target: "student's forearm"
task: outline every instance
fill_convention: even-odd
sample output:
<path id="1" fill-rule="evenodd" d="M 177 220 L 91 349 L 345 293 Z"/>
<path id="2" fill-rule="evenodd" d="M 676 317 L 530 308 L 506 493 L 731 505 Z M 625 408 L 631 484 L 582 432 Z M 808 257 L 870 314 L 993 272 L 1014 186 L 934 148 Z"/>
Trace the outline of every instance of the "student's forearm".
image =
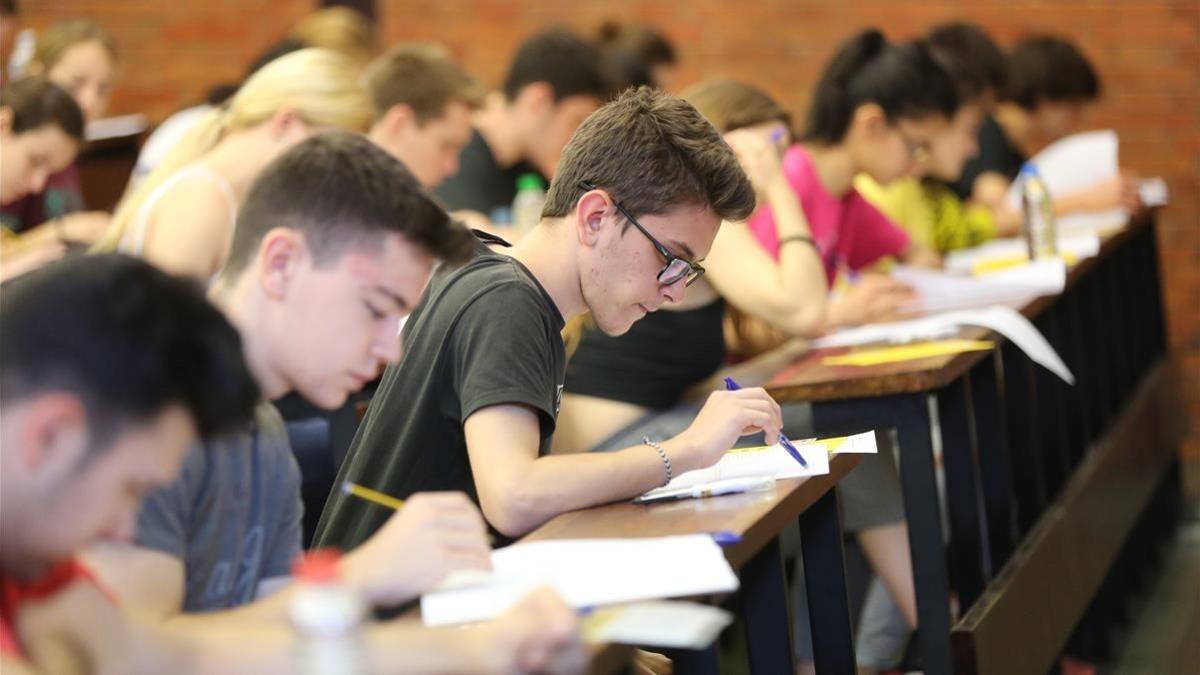
<path id="1" fill-rule="evenodd" d="M 807 337 L 822 333 L 827 307 L 827 289 L 824 266 L 815 243 L 796 241 L 785 243 L 792 237 L 812 237 L 811 230 L 795 193 L 785 181 L 768 189 L 768 198 L 775 216 L 779 240 L 784 243 L 779 250 L 778 278 L 779 282 L 779 312 L 774 316 L 761 317 L 780 329 L 794 336 Z"/>
<path id="2" fill-rule="evenodd" d="M 518 481 L 508 487 L 503 508 L 489 509 L 485 502 L 483 511 L 489 522 L 508 537 L 523 536 L 558 515 L 565 512 L 631 498 L 662 485 L 666 476 L 665 462 L 654 448 L 643 444 L 618 451 L 545 456 L 534 460 Z M 686 466 L 681 458 L 681 439 L 672 439 L 660 443 L 671 460 L 673 476 L 700 467 Z"/>
<path id="3" fill-rule="evenodd" d="M 292 595 L 292 584 L 289 585 L 266 597 L 235 608 L 215 612 L 179 613 L 164 619 L 169 628 L 186 631 L 194 629 L 201 630 L 209 626 L 227 626 L 233 623 L 268 623 L 286 620 L 288 608 Z"/>
<path id="4" fill-rule="evenodd" d="M 188 627 L 170 636 L 170 641 L 179 647 L 181 655 L 179 672 L 195 675 L 206 675 L 275 673 L 283 675 L 300 672 L 300 637 L 283 622 L 275 624 Z M 488 665 L 482 626 L 465 629 L 428 629 L 414 622 L 406 621 L 369 626 L 361 634 L 361 647 L 367 673 L 440 675 L 444 673 L 487 672 Z M 166 672 L 160 667 L 147 672 Z"/>

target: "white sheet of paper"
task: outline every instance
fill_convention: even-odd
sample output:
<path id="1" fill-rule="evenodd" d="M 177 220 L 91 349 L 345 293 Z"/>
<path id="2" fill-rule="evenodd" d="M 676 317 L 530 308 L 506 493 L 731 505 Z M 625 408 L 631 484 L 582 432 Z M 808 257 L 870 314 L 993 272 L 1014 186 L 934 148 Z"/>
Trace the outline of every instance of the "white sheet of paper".
<path id="1" fill-rule="evenodd" d="M 708 534 L 682 536 L 620 539 L 552 540 L 516 544 L 492 552 L 493 581 L 481 586 L 433 591 L 421 598 L 422 619 L 429 627 L 482 620 L 501 614 L 538 586 L 549 586 L 558 592 L 571 607 L 582 608 L 668 597 L 678 597 L 730 592 L 738 588 L 738 582 L 721 549 Z"/>
<path id="2" fill-rule="evenodd" d="M 683 601 L 654 601 L 634 603 L 600 611 L 583 619 L 583 629 L 585 640 L 592 643 L 609 643 L 696 650 L 708 648 L 734 619 L 729 612 L 718 607 Z"/>
<path id="3" fill-rule="evenodd" d="M 1077 191 L 1118 175 L 1119 171 L 1118 149 L 1119 141 L 1115 130 L 1107 129 L 1074 134 L 1050 144 L 1029 161 L 1036 166 L 1052 197 Z M 1070 214 L 1056 219 L 1061 230 L 1082 230 L 1099 231 L 1127 222 L 1129 213 L 1119 208 L 1103 212 Z M 1019 209 L 1021 205 L 1021 188 L 1019 178 L 1010 186 L 1005 203 L 1012 208 Z"/>
<path id="4" fill-rule="evenodd" d="M 1015 266 L 998 272 L 971 277 L 939 270 L 899 265 L 891 269 L 891 276 L 913 288 L 919 296 L 911 309 L 928 312 L 988 306 L 1062 292 L 1065 285 L 1066 267 L 1062 260 L 1055 258 Z"/>
<path id="5" fill-rule="evenodd" d="M 876 454 L 878 451 L 875 432 L 871 431 L 858 434 L 847 437 L 839 444 L 833 447 L 832 451 L 838 454 Z"/>
<path id="6" fill-rule="evenodd" d="M 1008 307 L 990 307 L 981 309 L 952 311 L 906 321 L 881 324 L 874 324 L 835 332 L 812 341 L 812 348 L 847 346 L 884 341 L 903 342 L 944 337 L 957 331 L 957 327 L 964 325 L 983 326 L 1003 335 L 1018 347 L 1035 362 L 1040 364 L 1070 384 L 1074 384 L 1074 376 L 1051 345 L 1047 342 L 1034 325 L 1018 312 Z"/>
<path id="7" fill-rule="evenodd" d="M 667 485 L 645 494 L 651 495 L 729 479 L 756 477 L 792 478 L 827 474 L 829 470 L 827 447 L 823 442 L 795 443 L 797 449 L 808 464 L 807 468 L 801 465 L 779 444 L 755 448 L 731 449 L 713 466 L 684 473 L 676 477 Z"/>

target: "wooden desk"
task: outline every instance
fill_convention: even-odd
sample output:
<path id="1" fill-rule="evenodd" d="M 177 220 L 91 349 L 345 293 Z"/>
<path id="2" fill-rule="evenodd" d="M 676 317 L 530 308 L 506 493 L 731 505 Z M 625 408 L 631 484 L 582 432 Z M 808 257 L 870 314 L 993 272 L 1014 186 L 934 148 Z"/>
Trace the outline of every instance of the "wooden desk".
<path id="1" fill-rule="evenodd" d="M 642 505 L 619 503 L 562 514 L 527 536 L 521 541 L 574 538 L 645 537 L 728 531 L 741 536 L 741 542 L 725 547 L 725 555 L 741 578 L 741 608 L 746 623 L 751 672 L 773 674 L 794 672 L 789 604 L 778 536 L 799 520 L 813 634 L 815 664 L 819 673 L 853 674 L 855 667 L 845 583 L 841 527 L 834 485 L 859 463 L 860 455 L 838 455 L 831 460 L 829 475 L 779 481 L 773 493 L 727 495 L 715 498 Z M 718 673 L 715 645 L 702 653 L 672 653 L 678 673 Z M 876 433 L 880 452 L 892 452 L 891 433 Z"/>
<path id="2" fill-rule="evenodd" d="M 880 428 L 896 428 L 900 452 L 900 471 L 913 560 L 924 671 L 931 674 L 958 672 L 952 656 L 949 600 L 952 589 L 966 612 L 981 595 L 1059 494 L 1086 453 L 1129 402 L 1136 387 L 1166 350 L 1154 221 L 1148 216 L 1104 241 L 1099 254 L 1071 268 L 1063 295 L 1032 299 L 1019 309 L 1039 327 L 1078 379 L 1074 388 L 1066 385 L 999 336 L 979 327 L 963 328 L 962 338 L 995 340 L 997 349 L 868 367 L 823 366 L 823 357 L 848 350 L 815 350 L 775 377 L 767 388 L 781 402 L 812 401 L 815 431 L 822 436 Z M 949 562 L 955 582 L 950 588 L 934 462 L 935 442 L 942 447 L 949 519 Z M 1152 467 L 1159 477 L 1168 469 L 1166 463 Z"/>

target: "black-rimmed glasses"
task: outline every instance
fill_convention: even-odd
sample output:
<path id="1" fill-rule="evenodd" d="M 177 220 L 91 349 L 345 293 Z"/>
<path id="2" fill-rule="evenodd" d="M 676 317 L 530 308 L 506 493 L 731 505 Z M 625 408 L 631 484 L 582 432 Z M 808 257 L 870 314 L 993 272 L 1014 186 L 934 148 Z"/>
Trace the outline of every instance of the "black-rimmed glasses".
<path id="1" fill-rule="evenodd" d="M 649 240 L 660 255 L 665 259 L 666 263 L 656 277 L 660 285 L 669 286 L 674 284 L 685 279 L 685 286 L 690 286 L 704 274 L 705 270 L 699 263 L 686 260 L 675 255 L 660 242 L 625 209 L 617 200 L 613 199 L 612 202 L 617 211 L 633 225 Z M 581 181 L 578 186 L 583 190 L 588 191 L 596 189 L 594 185 L 586 181 Z"/>

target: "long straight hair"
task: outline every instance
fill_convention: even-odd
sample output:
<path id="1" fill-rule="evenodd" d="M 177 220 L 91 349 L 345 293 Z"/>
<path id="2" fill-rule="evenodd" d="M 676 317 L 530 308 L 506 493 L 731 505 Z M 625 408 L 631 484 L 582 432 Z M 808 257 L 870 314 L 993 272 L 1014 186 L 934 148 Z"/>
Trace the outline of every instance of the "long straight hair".
<path id="1" fill-rule="evenodd" d="M 225 104 L 207 113 L 175 146 L 148 176 L 128 192 L 118 205 L 108 230 L 94 248 L 99 251 L 115 250 L 154 190 L 179 169 L 200 159 L 230 133 L 254 127 L 268 120 L 282 109 L 293 110 L 307 124 L 318 127 L 331 127 L 363 132 L 374 118 L 373 103 L 362 84 L 360 72 L 351 61 L 331 50 L 310 48 L 289 53 L 271 62 L 251 76 Z"/>

